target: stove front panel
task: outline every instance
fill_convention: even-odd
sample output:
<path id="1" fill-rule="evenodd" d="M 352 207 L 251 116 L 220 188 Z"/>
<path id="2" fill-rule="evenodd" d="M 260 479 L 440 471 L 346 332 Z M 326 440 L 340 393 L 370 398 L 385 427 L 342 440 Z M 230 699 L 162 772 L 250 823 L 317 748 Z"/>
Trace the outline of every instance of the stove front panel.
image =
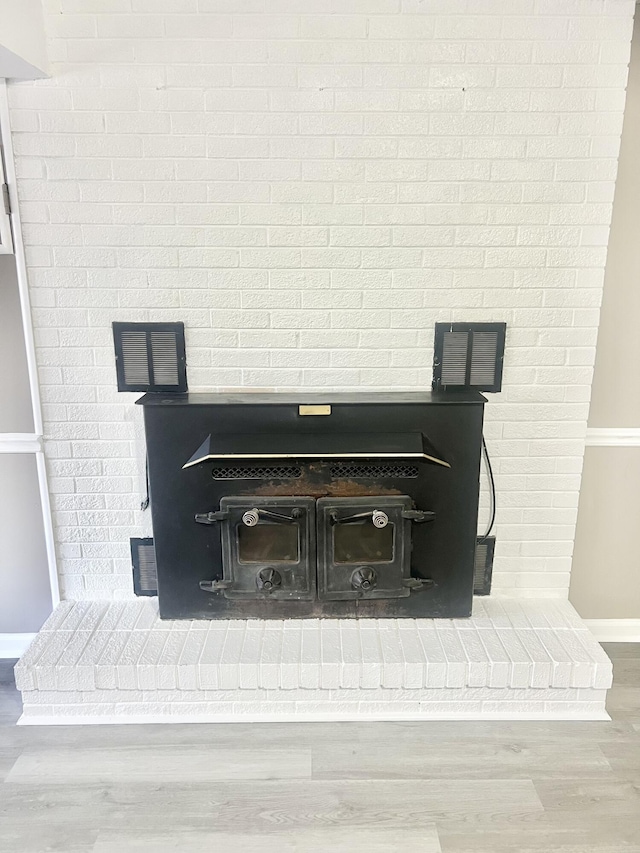
<path id="1" fill-rule="evenodd" d="M 153 531 L 157 565 L 160 615 L 163 619 L 410 618 L 463 618 L 471 613 L 476 538 L 483 402 L 481 395 L 424 395 L 395 395 L 345 398 L 335 397 L 329 416 L 300 416 L 298 402 L 274 394 L 275 405 L 251 393 L 240 399 L 227 395 L 174 395 L 172 399 L 154 396 L 144 407 Z M 246 538 L 238 541 L 246 560 L 238 562 L 238 598 L 225 589 L 221 523 L 195 523 L 194 518 L 203 513 L 217 513 L 226 497 L 240 498 L 246 509 L 260 508 L 259 499 L 288 501 L 292 498 L 335 499 L 410 497 L 415 509 L 435 512 L 434 523 L 411 523 L 410 593 L 393 598 L 351 597 L 342 599 L 320 598 L 316 589 L 311 597 L 284 597 L 257 592 L 256 569 L 275 567 L 271 561 L 253 562 L 262 539 Z M 398 458 L 343 459 L 213 460 L 185 468 L 185 464 L 209 434 L 281 433 L 370 433 L 374 427 L 385 434 L 422 432 L 443 455 L 451 467 Z M 352 573 L 337 559 L 338 571 L 343 573 L 342 591 L 351 595 Z M 348 554 L 350 534 L 338 535 L 338 558 Z M 288 588 L 298 596 L 308 595 L 300 575 Z M 393 581 L 382 580 L 382 588 L 398 593 L 399 570 Z M 361 551 L 359 565 L 371 565 L 372 551 Z M 369 545 L 388 547 L 388 538 L 370 541 Z M 311 524 L 308 537 L 316 536 Z"/>

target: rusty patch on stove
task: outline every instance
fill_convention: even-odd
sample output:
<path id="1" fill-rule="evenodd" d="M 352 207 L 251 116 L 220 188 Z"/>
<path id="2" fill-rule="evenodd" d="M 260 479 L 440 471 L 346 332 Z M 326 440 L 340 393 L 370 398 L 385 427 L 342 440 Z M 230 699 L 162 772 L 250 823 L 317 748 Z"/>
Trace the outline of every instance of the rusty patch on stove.
<path id="1" fill-rule="evenodd" d="M 396 495 L 402 494 L 401 490 L 382 486 L 378 484 L 364 485 L 353 480 L 338 480 L 327 483 L 321 483 L 310 481 L 304 477 L 295 481 L 283 483 L 268 482 L 256 487 L 255 485 L 246 489 L 243 494 L 266 496 L 307 496 L 316 498 L 323 497 L 352 497 L 363 496 Z"/>
<path id="2" fill-rule="evenodd" d="M 373 485 L 368 487 L 351 480 L 340 480 L 329 484 L 320 485 L 316 484 L 309 484 L 305 486 L 298 483 L 293 487 L 289 484 L 265 484 L 256 488 L 247 490 L 244 494 L 252 494 L 264 496 L 306 496 L 318 498 L 323 497 L 346 497 L 392 495 L 402 495 L 402 490 Z"/>
<path id="3" fill-rule="evenodd" d="M 317 462 L 302 466 L 302 476 L 294 480 L 280 481 L 276 479 L 265 481 L 259 485 L 254 481 L 241 492 L 248 495 L 273 496 L 307 496 L 316 498 L 325 497 L 346 497 L 396 495 L 403 494 L 400 489 L 373 481 L 366 483 L 348 478 L 332 479 L 329 464 L 322 462 Z"/>

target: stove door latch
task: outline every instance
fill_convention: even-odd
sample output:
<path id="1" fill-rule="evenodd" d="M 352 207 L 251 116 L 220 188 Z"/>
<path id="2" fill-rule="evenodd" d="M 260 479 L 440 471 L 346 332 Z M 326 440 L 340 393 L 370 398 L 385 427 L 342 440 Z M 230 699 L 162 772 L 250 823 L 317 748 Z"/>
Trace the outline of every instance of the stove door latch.
<path id="1" fill-rule="evenodd" d="M 200 580 L 199 585 L 200 589 L 207 592 L 214 592 L 230 588 L 233 584 L 233 582 L 229 580 Z"/>
<path id="2" fill-rule="evenodd" d="M 428 589 L 434 587 L 434 581 L 431 579 L 427 579 L 417 578 L 412 576 L 403 580 L 403 586 L 411 591 L 418 591 L 424 589 Z"/>
<path id="3" fill-rule="evenodd" d="M 436 515 L 434 511 L 410 510 L 402 510 L 402 517 L 416 523 L 422 523 L 435 520 Z"/>
<path id="4" fill-rule="evenodd" d="M 220 510 L 220 511 L 204 513 L 195 513 L 195 521 L 200 524 L 212 525 L 225 520 L 229 517 L 228 511 L 224 511 Z"/>

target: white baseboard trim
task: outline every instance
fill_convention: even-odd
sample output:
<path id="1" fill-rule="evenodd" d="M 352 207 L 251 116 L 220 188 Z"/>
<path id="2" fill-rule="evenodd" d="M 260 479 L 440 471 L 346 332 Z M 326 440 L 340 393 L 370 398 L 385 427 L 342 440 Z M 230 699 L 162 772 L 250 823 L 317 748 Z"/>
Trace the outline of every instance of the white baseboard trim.
<path id="1" fill-rule="evenodd" d="M 629 447 L 640 446 L 640 428 L 588 428 L 586 434 L 586 446 L 616 446 Z"/>
<path id="2" fill-rule="evenodd" d="M 105 725 L 166 724 L 186 723 L 190 724 L 237 723 L 308 723 L 345 722 L 349 723 L 380 722 L 445 721 L 611 721 L 607 711 L 591 709 L 570 711 L 529 712 L 525 711 L 424 713 L 390 711 L 370 714 L 326 712 L 294 714 L 288 713 L 273 713 L 228 715 L 207 714 L 203 715 L 193 714 L 142 715 L 124 714 L 113 715 L 101 714 L 81 716 L 36 714 L 30 709 L 18 719 L 17 726 L 88 725 Z"/>
<path id="3" fill-rule="evenodd" d="M 35 633 L 0 633 L 0 659 L 16 659 L 22 656 L 36 635 Z"/>
<path id="4" fill-rule="evenodd" d="M 619 642 L 640 643 L 640 619 L 584 619 L 586 625 L 599 642 Z"/>

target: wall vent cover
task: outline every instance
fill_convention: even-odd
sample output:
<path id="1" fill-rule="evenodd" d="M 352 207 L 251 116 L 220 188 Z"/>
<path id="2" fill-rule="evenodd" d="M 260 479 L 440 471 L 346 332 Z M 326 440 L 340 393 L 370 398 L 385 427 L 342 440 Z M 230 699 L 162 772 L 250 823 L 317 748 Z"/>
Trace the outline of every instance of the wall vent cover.
<path id="1" fill-rule="evenodd" d="M 492 392 L 501 391 L 506 331 L 506 323 L 435 323 L 435 335 L 433 376 L 433 390 L 474 390 Z"/>
<path id="2" fill-rule="evenodd" d="M 180 322 L 176 323 L 139 323 L 113 322 L 113 330 L 118 387 L 118 391 L 131 391 L 186 392 L 187 386 L 184 324 Z"/>
<path id="3" fill-rule="evenodd" d="M 133 571 L 133 584 L 135 596 L 157 596 L 157 571 L 155 550 L 153 538 L 131 538 L 130 543 Z"/>
<path id="4" fill-rule="evenodd" d="M 492 536 L 480 537 L 477 539 L 475 559 L 474 578 L 474 595 L 482 596 L 489 595 L 491 590 L 493 563 L 496 538 Z"/>

